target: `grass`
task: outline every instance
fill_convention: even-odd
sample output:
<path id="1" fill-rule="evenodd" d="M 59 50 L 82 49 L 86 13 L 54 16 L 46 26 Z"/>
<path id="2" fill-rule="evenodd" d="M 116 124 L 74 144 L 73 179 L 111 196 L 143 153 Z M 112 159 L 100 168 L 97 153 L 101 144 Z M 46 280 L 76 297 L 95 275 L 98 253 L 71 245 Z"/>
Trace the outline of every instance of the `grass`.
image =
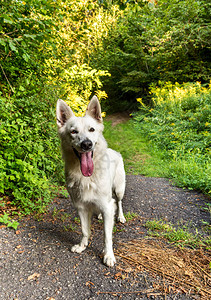
<path id="1" fill-rule="evenodd" d="M 66 226 L 64 225 L 63 227 L 65 231 L 76 231 L 77 227 L 77 226 L 72 225 L 74 224 L 70 224 Z"/>
<path id="2" fill-rule="evenodd" d="M 124 214 L 126 221 L 127 222 L 132 221 L 138 218 L 140 216 L 136 213 L 127 212 L 129 213 L 125 214 Z"/>
<path id="3" fill-rule="evenodd" d="M 209 237 L 205 238 L 199 235 L 197 230 L 195 234 L 189 232 L 188 228 L 185 227 L 181 228 L 182 227 L 175 228 L 171 223 L 167 223 L 162 220 L 150 220 L 145 223 L 145 226 L 148 230 L 148 234 L 153 236 L 166 238 L 169 241 L 174 243 L 179 246 L 188 246 L 192 248 L 205 247 L 208 249 L 211 249 L 211 238 Z"/>
<path id="4" fill-rule="evenodd" d="M 123 157 L 125 166 L 126 173 L 135 175 L 140 174 L 147 176 L 159 177 L 166 177 L 168 170 L 167 165 L 165 161 L 162 157 L 162 153 L 156 150 L 156 148 L 152 148 L 147 140 L 140 132 L 135 126 L 135 124 L 131 119 L 130 121 L 113 126 L 111 122 L 105 121 L 104 137 L 106 138 L 109 147 L 121 153 Z"/>
<path id="5" fill-rule="evenodd" d="M 178 187 L 199 190 L 209 195 L 211 191 L 210 190 L 211 162 L 209 156 L 206 155 L 206 157 L 199 152 L 198 153 L 189 151 L 172 154 L 168 150 L 160 148 L 155 141 L 145 136 L 136 121 L 132 120 L 113 126 L 111 122 L 105 121 L 105 126 L 104 135 L 108 143 L 109 147 L 121 153 L 124 161 L 126 173 L 136 175 L 138 174 L 150 177 L 158 177 L 171 178 Z"/>

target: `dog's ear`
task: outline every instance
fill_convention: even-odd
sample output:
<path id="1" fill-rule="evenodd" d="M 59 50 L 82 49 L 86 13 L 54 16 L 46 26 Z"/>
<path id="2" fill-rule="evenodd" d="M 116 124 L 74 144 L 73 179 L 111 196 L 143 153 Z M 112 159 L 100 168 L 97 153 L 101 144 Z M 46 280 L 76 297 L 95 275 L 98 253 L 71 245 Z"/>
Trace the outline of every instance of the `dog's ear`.
<path id="1" fill-rule="evenodd" d="M 101 107 L 98 99 L 97 96 L 93 96 L 88 105 L 87 108 L 85 115 L 88 115 L 94 118 L 98 121 L 101 122 L 103 121 L 101 114 Z"/>
<path id="2" fill-rule="evenodd" d="M 74 116 L 74 114 L 70 107 L 62 100 L 60 98 L 57 102 L 56 111 L 57 123 L 58 127 L 62 127 L 70 117 Z"/>

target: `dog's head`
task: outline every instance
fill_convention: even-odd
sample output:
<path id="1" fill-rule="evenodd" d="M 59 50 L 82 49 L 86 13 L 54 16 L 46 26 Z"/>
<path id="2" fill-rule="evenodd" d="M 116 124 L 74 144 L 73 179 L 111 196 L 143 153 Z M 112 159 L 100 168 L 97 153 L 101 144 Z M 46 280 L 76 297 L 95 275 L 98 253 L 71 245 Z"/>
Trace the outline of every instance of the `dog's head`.
<path id="1" fill-rule="evenodd" d="M 87 177 L 92 175 L 94 169 L 93 160 L 93 154 L 95 147 L 98 142 L 103 130 L 103 128 L 100 103 L 95 95 L 89 103 L 84 117 L 76 117 L 71 109 L 63 100 L 59 99 L 57 102 L 57 106 L 56 110 L 58 130 L 61 137 L 65 142 L 66 147 L 71 147 L 76 155 L 80 161 L 81 171 L 83 175 Z"/>

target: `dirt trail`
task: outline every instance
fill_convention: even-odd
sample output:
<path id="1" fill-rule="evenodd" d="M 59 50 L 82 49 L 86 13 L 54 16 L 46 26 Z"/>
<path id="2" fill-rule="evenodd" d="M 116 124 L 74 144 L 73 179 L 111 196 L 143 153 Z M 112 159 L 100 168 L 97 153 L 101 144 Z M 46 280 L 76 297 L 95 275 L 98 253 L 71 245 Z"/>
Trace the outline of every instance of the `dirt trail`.
<path id="1" fill-rule="evenodd" d="M 112 126 L 115 126 L 121 123 L 124 123 L 131 119 L 130 114 L 129 112 L 121 112 L 119 113 L 115 113 L 111 115 L 106 116 L 106 121 L 110 121 L 112 122 Z"/>
<path id="2" fill-rule="evenodd" d="M 114 245 L 117 261 L 115 268 L 108 268 L 102 264 L 102 257 L 101 253 L 103 245 L 102 223 L 94 218 L 92 228 L 92 237 L 88 248 L 83 254 L 79 255 L 70 252 L 71 245 L 79 241 L 81 232 L 76 212 L 69 199 L 58 196 L 49 208 L 49 212 L 37 220 L 31 217 L 23 219 L 20 226 L 16 232 L 3 227 L 0 231 L 0 300 L 57 299 L 171 299 L 209 299 L 209 295 L 202 291 L 196 292 L 193 287 L 170 282 L 167 277 L 137 264 L 137 262 L 127 263 L 122 256 L 129 257 L 135 246 L 134 242 L 130 251 L 128 242 L 140 240 L 139 244 L 135 250 L 140 251 L 140 247 L 144 247 L 139 256 L 145 253 L 145 260 L 149 252 L 148 261 L 153 259 L 148 249 L 163 249 L 168 255 L 168 248 L 172 251 L 177 251 L 174 247 L 159 241 L 158 239 L 146 238 L 146 229 L 143 225 L 146 221 L 161 218 L 176 224 L 181 223 L 189 225 L 190 230 L 202 232 L 202 220 L 209 222 L 209 213 L 202 209 L 207 201 L 206 197 L 199 193 L 174 187 L 168 180 L 159 178 L 150 178 L 132 175 L 127 177 L 127 186 L 123 204 L 125 213 L 135 213 L 140 216 L 122 225 L 118 224 L 115 228 L 114 239 Z M 210 275 L 205 273 L 207 288 L 210 288 Z M 204 253 L 204 263 L 209 263 L 205 258 L 207 257 Z M 181 257 L 176 261 L 180 262 Z"/>

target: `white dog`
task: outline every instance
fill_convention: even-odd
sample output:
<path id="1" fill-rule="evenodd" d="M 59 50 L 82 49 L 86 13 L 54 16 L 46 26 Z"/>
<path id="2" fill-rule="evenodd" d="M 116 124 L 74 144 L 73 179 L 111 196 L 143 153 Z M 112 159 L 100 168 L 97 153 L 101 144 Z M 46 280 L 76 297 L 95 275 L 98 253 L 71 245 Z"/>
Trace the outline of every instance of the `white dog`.
<path id="1" fill-rule="evenodd" d="M 65 168 L 66 186 L 74 205 L 77 209 L 81 221 L 82 233 L 82 238 L 80 243 L 71 248 L 72 252 L 82 253 L 87 246 L 91 231 L 91 218 L 93 213 L 101 213 L 104 221 L 104 263 L 108 266 L 113 266 L 115 262 L 115 257 L 113 251 L 112 238 L 115 210 L 115 201 L 113 197 L 115 197 L 118 205 L 118 221 L 125 223 L 122 207 L 122 200 L 125 189 L 125 174 L 123 162 L 121 155 L 112 149 L 107 148 L 107 144 L 102 134 L 104 127 L 102 121 L 100 103 L 95 95 L 91 100 L 88 106 L 84 117 L 76 117 L 68 105 L 63 101 L 59 99 L 57 103 L 57 110 L 56 108 L 58 130 L 61 142 L 63 157 L 65 164 Z"/>

